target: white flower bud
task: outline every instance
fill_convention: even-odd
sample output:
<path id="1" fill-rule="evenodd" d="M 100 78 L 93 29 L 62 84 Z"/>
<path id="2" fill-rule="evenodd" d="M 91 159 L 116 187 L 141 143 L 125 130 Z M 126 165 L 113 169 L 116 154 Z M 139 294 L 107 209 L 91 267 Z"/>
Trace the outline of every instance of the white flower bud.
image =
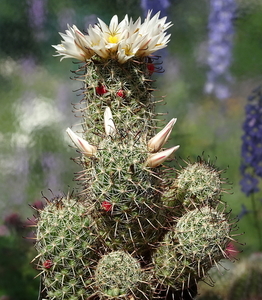
<path id="1" fill-rule="evenodd" d="M 69 127 L 66 131 L 69 136 L 75 145 L 85 156 L 89 157 L 95 155 L 96 151 L 97 153 L 97 149 L 95 146 L 91 145 L 85 140 L 76 135 Z"/>
<path id="2" fill-rule="evenodd" d="M 116 129 L 114 124 L 111 110 L 109 107 L 106 107 L 104 114 L 104 121 L 105 131 L 107 135 L 111 135 L 112 136 L 116 133 Z"/>
<path id="3" fill-rule="evenodd" d="M 160 152 L 154 153 L 149 155 L 149 156 L 146 162 L 146 166 L 151 167 L 149 168 L 154 168 L 158 166 L 164 162 L 171 154 L 177 150 L 180 146 L 179 145 L 174 147 L 173 147 Z"/>
<path id="4" fill-rule="evenodd" d="M 161 131 L 148 141 L 148 150 L 151 152 L 158 152 L 167 141 L 173 128 L 174 124 L 175 124 L 177 119 L 173 118 Z"/>

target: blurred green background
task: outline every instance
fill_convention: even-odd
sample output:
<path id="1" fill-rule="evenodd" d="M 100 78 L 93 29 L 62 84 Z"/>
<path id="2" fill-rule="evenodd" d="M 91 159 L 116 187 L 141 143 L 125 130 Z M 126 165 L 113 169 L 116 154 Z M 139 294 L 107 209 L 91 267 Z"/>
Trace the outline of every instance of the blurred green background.
<path id="1" fill-rule="evenodd" d="M 97 16 L 107 23 L 115 13 L 122 19 L 126 13 L 135 19 L 144 14 L 140 1 L 132 0 L 91 1 L 81 0 L 1 0 L 0 21 L 0 99 L 1 103 L 0 152 L 0 215 L 1 219 L 0 232 L 0 278 L 0 296 L 7 295 L 14 299 L 36 299 L 38 290 L 38 280 L 33 278 L 36 274 L 29 262 L 34 256 L 32 245 L 21 238 L 22 235 L 30 235 L 30 230 L 22 228 L 21 224 L 26 222 L 26 218 L 31 218 L 34 212 L 28 205 L 42 199 L 41 192 L 49 198 L 74 188 L 77 184 L 72 181 L 78 167 L 69 159 L 75 155 L 64 129 L 80 122 L 72 112 L 71 104 L 80 100 L 77 92 L 72 92 L 82 87 L 79 82 L 70 80 L 71 70 L 76 70 L 78 66 L 69 59 L 60 63 L 58 58 L 52 57 L 55 52 L 51 45 L 60 43 L 61 38 L 57 32 L 64 32 L 68 25 L 76 25 L 82 31 L 91 23 L 95 23 Z M 248 210 L 253 210 L 250 199 L 242 193 L 239 183 L 241 176 L 240 172 L 242 124 L 244 120 L 247 97 L 262 81 L 262 1 L 238 0 L 233 24 L 234 28 L 232 58 L 230 69 L 231 79 L 226 85 L 231 95 L 221 100 L 216 95 L 204 93 L 209 67 L 206 59 L 208 54 L 208 20 L 210 5 L 209 0 L 170 0 L 169 7 L 165 10 L 169 20 L 174 24 L 169 30 L 172 35 L 167 49 L 161 51 L 164 73 L 155 74 L 156 97 L 164 97 L 165 106 L 158 106 L 158 111 L 167 113 L 166 119 L 178 118 L 169 144 L 181 145 L 178 155 L 184 159 L 188 157 L 195 161 L 204 151 L 204 157 L 214 162 L 219 169 L 227 169 L 223 175 L 232 184 L 232 188 L 224 193 L 223 199 L 228 202 L 235 216 L 239 215 L 244 205 Z M 249 213 L 240 219 L 238 233 L 246 232 L 238 237 L 239 243 L 244 243 L 242 257 L 261 250 L 253 213 Z M 255 194 L 259 217 L 262 221 L 261 194 Z M 14 293 L 10 295 L 10 286 Z"/>

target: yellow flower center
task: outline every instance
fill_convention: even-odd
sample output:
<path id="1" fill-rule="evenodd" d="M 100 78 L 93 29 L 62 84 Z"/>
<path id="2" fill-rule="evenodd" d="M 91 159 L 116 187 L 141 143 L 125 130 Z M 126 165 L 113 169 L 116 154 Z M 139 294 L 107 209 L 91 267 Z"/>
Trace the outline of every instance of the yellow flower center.
<path id="1" fill-rule="evenodd" d="M 134 55 L 134 54 L 131 50 L 130 48 L 125 48 L 125 55 L 130 56 Z"/>
<path id="2" fill-rule="evenodd" d="M 110 35 L 108 38 L 108 42 L 111 43 L 115 44 L 119 42 L 119 40 L 117 36 L 115 35 Z"/>

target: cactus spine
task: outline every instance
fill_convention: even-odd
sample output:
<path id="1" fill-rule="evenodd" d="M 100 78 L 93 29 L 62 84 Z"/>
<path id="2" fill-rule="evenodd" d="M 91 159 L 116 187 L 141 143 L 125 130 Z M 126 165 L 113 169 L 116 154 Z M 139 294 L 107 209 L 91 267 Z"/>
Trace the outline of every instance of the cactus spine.
<path id="1" fill-rule="evenodd" d="M 141 298 L 150 299 L 164 296 L 168 298 L 192 288 L 219 259 L 225 256 L 224 250 L 229 240 L 232 227 L 224 210 L 219 209 L 221 186 L 220 172 L 203 161 L 188 165 L 176 174 L 176 169 L 162 165 L 178 148 L 162 149 L 177 119 L 172 119 L 160 132 L 156 126 L 155 102 L 152 94 L 153 90 L 152 70 L 157 70 L 156 57 L 150 56 L 153 52 L 166 46 L 169 38 L 165 32 L 171 25 L 166 23 L 166 18 L 159 19 L 159 13 L 152 17 L 150 11 L 143 24 L 139 18 L 135 23 L 126 16 L 120 24 L 115 15 L 108 26 L 100 19 L 98 25 L 90 26 L 87 35 L 83 35 L 75 26 L 68 28 L 61 45 L 54 46 L 58 54 L 65 57 L 74 57 L 84 62 L 76 73 L 76 78 L 83 82 L 83 99 L 74 108 L 82 116 L 83 137 L 79 137 L 70 129 L 66 130 L 81 155 L 74 160 L 83 168 L 76 177 L 82 187 L 76 195 L 55 202 L 48 200 L 45 208 L 39 212 L 36 247 L 45 287 L 49 299 L 126 299 Z M 63 228 L 61 237 L 59 227 Z"/>

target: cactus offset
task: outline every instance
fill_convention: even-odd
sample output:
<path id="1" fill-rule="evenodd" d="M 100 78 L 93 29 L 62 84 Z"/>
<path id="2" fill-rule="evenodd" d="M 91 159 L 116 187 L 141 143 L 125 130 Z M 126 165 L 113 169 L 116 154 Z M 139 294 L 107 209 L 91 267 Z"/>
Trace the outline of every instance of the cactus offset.
<path id="1" fill-rule="evenodd" d="M 142 295 L 141 289 L 149 289 L 145 281 L 145 274 L 142 270 L 138 261 L 129 254 L 122 251 L 116 251 L 105 255 L 100 259 L 96 267 L 94 281 L 95 279 L 95 285 L 97 289 L 97 293 L 101 295 L 101 297 L 114 298 L 119 297 L 129 299 L 131 295 L 135 296 Z"/>
<path id="2" fill-rule="evenodd" d="M 160 246 L 156 251 L 153 256 L 156 277 L 165 285 L 170 286 L 176 290 L 182 290 L 185 286 L 189 287 L 205 276 L 206 272 L 226 254 L 223 251 L 230 239 L 229 235 L 231 230 L 230 225 L 225 214 L 207 206 L 200 209 L 196 209 L 185 214 L 179 219 L 174 227 L 166 235 Z"/>
<path id="3" fill-rule="evenodd" d="M 151 75 L 156 69 L 157 58 L 150 55 L 155 51 L 166 46 L 170 36 L 164 32 L 172 25 L 166 22 L 166 18 L 159 19 L 159 13 L 152 17 L 150 11 L 144 22 L 128 20 L 127 16 L 119 24 L 117 16 L 113 17 L 109 26 L 99 19 L 99 24 L 89 27 L 87 35 L 83 35 L 75 26 L 68 28 L 61 45 L 54 46 L 60 56 L 76 58 L 84 62 L 75 73 L 76 79 L 83 82 L 83 99 L 73 107 L 82 117 L 83 138 L 68 128 L 67 133 L 81 154 L 75 161 L 83 168 L 75 178 L 81 182 L 79 193 L 72 199 L 61 199 L 55 202 L 49 201 L 43 211 L 39 212 L 36 247 L 38 251 L 39 264 L 48 299 L 129 299 L 140 298 L 151 299 L 161 297 L 176 299 L 177 295 L 186 294 L 193 296 L 195 292 L 194 286 L 219 259 L 227 256 L 224 252 L 231 235 L 232 226 L 228 221 L 228 215 L 218 207 L 222 190 L 221 185 L 220 171 L 202 160 L 186 166 L 179 171 L 162 165 L 180 146 L 163 149 L 177 119 L 172 118 L 162 130 L 158 130 Z"/>
<path id="4" fill-rule="evenodd" d="M 199 207 L 207 205 L 211 205 L 213 207 L 217 206 L 220 201 L 222 189 L 222 185 L 224 182 L 221 178 L 221 171 L 216 168 L 210 163 L 205 161 L 199 157 L 197 162 L 193 163 L 187 162 L 187 165 L 177 172 L 178 174 L 174 182 L 173 186 L 168 190 L 166 202 L 170 205 L 183 204 L 184 207 L 194 209 L 195 207 Z"/>
<path id="5" fill-rule="evenodd" d="M 87 209 L 83 204 L 67 196 L 66 198 L 55 199 L 54 201 L 48 201 L 43 210 L 39 210 L 39 220 L 37 226 L 37 232 L 36 236 L 37 240 L 36 247 L 38 251 L 38 269 L 40 269 L 46 291 L 48 298 L 67 299 L 73 299 L 75 296 L 78 299 L 85 299 L 88 294 L 92 294 L 89 281 L 92 276 L 94 262 L 97 256 L 95 249 L 97 246 L 96 239 L 90 229 L 91 222 L 90 217 L 86 215 Z"/>

